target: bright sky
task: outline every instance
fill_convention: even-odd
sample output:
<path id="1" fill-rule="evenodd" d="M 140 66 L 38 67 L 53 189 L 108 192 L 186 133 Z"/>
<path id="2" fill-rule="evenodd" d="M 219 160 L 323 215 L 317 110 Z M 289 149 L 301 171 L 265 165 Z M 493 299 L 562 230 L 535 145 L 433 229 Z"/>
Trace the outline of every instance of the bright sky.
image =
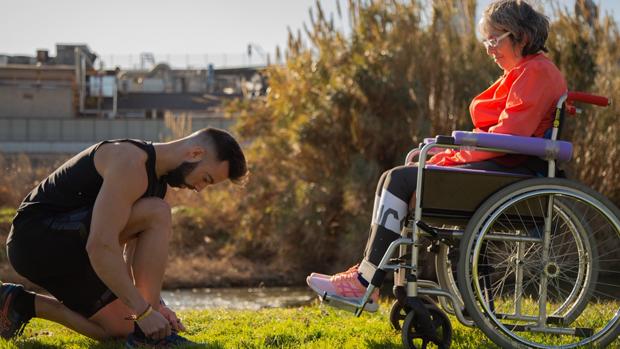
<path id="1" fill-rule="evenodd" d="M 198 63 L 214 59 L 216 55 L 225 53 L 231 56 L 245 56 L 248 43 L 255 44 L 273 56 L 276 46 L 285 47 L 288 26 L 294 30 L 301 29 L 304 22 L 309 22 L 308 8 L 314 7 L 315 0 L 178 0 L 161 2 L 149 0 L 107 0 L 103 1 L 65 0 L 0 0 L 0 53 L 14 55 L 21 54 L 33 56 L 38 48 L 50 49 L 50 55 L 55 55 L 55 43 L 85 43 L 106 60 L 110 61 L 109 55 L 116 55 L 116 60 L 120 62 L 123 55 L 134 55 L 132 62 L 136 65 L 140 52 L 154 52 L 158 59 L 165 55 L 192 55 L 192 62 L 198 57 Z M 346 0 L 320 0 L 326 12 L 336 14 L 336 1 L 341 3 L 346 22 Z M 604 10 L 614 11 L 617 19 L 620 12 L 620 0 L 598 0 Z M 479 12 L 491 0 L 479 0 Z M 572 8 L 573 0 L 559 0 Z"/>

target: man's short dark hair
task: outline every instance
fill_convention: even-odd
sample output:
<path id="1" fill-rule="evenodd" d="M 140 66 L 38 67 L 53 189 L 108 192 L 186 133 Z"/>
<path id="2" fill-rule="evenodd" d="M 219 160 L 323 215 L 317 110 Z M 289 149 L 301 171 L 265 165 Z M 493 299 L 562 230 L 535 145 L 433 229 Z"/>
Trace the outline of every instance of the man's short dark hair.
<path id="1" fill-rule="evenodd" d="M 201 135 L 206 137 L 208 141 L 213 145 L 216 152 L 217 158 L 220 161 L 228 161 L 229 165 L 229 178 L 233 183 L 242 184 L 245 182 L 248 173 L 246 161 L 244 154 L 239 144 L 230 133 L 221 129 L 213 128 L 205 128 L 197 132 Z"/>

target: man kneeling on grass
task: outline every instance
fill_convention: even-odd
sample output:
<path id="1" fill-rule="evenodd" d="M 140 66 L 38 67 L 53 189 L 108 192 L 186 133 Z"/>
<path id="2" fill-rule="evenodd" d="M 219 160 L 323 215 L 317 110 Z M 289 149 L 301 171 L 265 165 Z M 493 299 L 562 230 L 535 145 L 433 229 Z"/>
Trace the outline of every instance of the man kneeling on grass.
<path id="1" fill-rule="evenodd" d="M 223 130 L 207 128 L 181 139 L 166 143 L 154 143 L 128 139 L 101 142 L 88 148 L 66 162 L 31 191 L 17 210 L 7 242 L 8 257 L 15 270 L 24 277 L 47 290 L 54 298 L 26 291 L 22 286 L 5 283 L 0 286 L 0 335 L 7 339 L 18 336 L 31 318 L 38 317 L 54 321 L 96 340 L 127 338 L 126 347 L 187 345 L 194 344 L 176 333 L 185 329 L 177 315 L 159 300 L 171 233 L 171 213 L 169 205 L 163 200 L 168 186 L 200 191 L 206 187 L 229 179 L 234 182 L 243 181 L 247 172 L 244 154 L 235 139 Z"/>

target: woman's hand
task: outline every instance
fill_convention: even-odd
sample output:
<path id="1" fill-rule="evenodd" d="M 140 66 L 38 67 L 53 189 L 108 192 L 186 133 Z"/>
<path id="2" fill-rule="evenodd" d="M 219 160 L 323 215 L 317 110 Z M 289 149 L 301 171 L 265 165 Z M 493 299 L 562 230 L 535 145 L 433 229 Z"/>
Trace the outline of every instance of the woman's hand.
<path id="1" fill-rule="evenodd" d="M 177 332 L 185 331 L 186 329 L 185 327 L 174 311 L 169 308 L 165 305 L 160 303 L 158 311 L 162 314 L 162 316 L 166 319 L 167 319 L 172 329 L 173 330 Z"/>

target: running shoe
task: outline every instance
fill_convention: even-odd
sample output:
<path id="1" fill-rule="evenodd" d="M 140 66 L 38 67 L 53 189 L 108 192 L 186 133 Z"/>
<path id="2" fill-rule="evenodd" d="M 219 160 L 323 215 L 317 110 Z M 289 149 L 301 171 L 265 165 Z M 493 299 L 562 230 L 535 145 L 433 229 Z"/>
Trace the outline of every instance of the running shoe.
<path id="1" fill-rule="evenodd" d="M 358 274 L 357 265 L 346 271 L 329 277 L 329 275 L 313 273 L 306 279 L 308 286 L 320 295 L 326 294 L 339 296 L 351 301 L 359 302 L 366 292 L 366 287 L 362 285 L 358 278 Z M 379 290 L 374 291 L 364 309 L 369 312 L 376 312 L 378 309 L 378 304 Z"/>
<path id="2" fill-rule="evenodd" d="M 125 343 L 125 348 L 177 348 L 175 347 L 184 348 L 206 348 L 206 344 L 202 343 L 194 342 L 184 337 L 180 336 L 177 332 L 173 331 L 171 335 L 159 340 L 157 340 L 147 337 L 140 329 L 137 325 L 136 325 L 133 333 L 129 335 Z"/>
<path id="3" fill-rule="evenodd" d="M 25 327 L 31 318 L 25 317 L 15 310 L 15 298 L 19 293 L 24 292 L 23 286 L 9 283 L 0 283 L 0 336 L 5 339 L 10 339 L 15 337 L 21 335 Z"/>
<path id="4" fill-rule="evenodd" d="M 310 277 L 317 278 L 331 278 L 331 277 L 339 274 L 346 273 L 353 271 L 357 272 L 359 264 L 355 264 L 355 265 L 351 267 L 347 270 L 344 272 L 332 275 L 327 274 L 317 273 L 314 272 L 310 274 Z"/>

